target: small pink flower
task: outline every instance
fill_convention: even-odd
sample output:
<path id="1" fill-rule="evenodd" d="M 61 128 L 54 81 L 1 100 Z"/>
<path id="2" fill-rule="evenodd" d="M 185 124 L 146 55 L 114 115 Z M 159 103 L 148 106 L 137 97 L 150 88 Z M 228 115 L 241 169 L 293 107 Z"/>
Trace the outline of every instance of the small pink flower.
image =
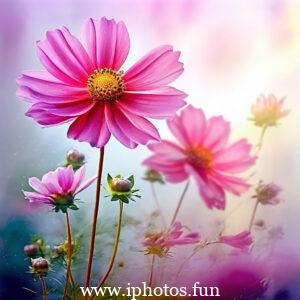
<path id="1" fill-rule="evenodd" d="M 249 248 L 253 242 L 253 240 L 249 231 L 242 231 L 241 233 L 234 235 L 221 235 L 219 239 L 219 242 L 226 244 L 232 247 L 237 248 L 244 250 L 248 250 Z"/>
<path id="2" fill-rule="evenodd" d="M 83 190 L 90 186 L 97 177 L 93 177 L 88 180 L 84 183 L 83 181 L 85 174 L 85 166 L 83 166 L 75 172 L 71 166 L 66 167 L 61 167 L 53 171 L 47 173 L 43 176 L 41 180 L 35 177 L 29 178 L 29 184 L 36 192 L 30 192 L 24 191 L 25 198 L 32 203 L 42 203 L 49 204 L 55 206 L 55 210 L 57 211 L 60 209 L 64 212 L 66 208 L 77 209 L 74 203 L 74 197 Z"/>
<path id="3" fill-rule="evenodd" d="M 193 176 L 198 184 L 199 192 L 204 201 L 209 208 L 225 209 L 225 190 L 235 195 L 239 195 L 247 190 L 249 186 L 245 179 L 235 176 L 240 173 L 246 170 L 255 163 L 256 157 L 250 156 L 251 145 L 247 143 L 247 139 L 242 139 L 232 144 L 228 144 L 230 133 L 230 124 L 221 116 L 206 118 L 202 109 L 197 109 L 190 105 L 182 110 L 180 114 L 173 119 L 168 121 L 168 126 L 178 141 L 178 144 L 164 139 L 159 143 L 153 143 L 148 146 L 153 152 L 152 156 L 144 161 L 144 164 L 151 168 L 164 174 L 166 181 L 177 183 L 186 180 L 189 176 Z"/>
<path id="4" fill-rule="evenodd" d="M 277 205 L 282 200 L 277 196 L 281 193 L 282 189 L 280 187 L 273 183 L 264 184 L 262 181 L 260 181 L 257 188 L 256 189 L 256 194 L 252 197 L 257 199 L 257 201 L 263 205 L 267 205 L 268 204 L 273 205 Z"/>
<path id="5" fill-rule="evenodd" d="M 153 254 L 157 255 L 161 257 L 165 255 L 169 252 L 170 248 L 174 246 L 181 245 L 194 244 L 199 242 L 200 237 L 198 233 L 194 232 L 189 233 L 184 235 L 183 232 L 183 225 L 179 222 L 175 222 L 170 228 L 169 230 L 160 232 L 148 232 L 145 234 L 145 238 L 142 244 L 147 248 L 146 253 L 149 254 Z"/>
<path id="6" fill-rule="evenodd" d="M 278 101 L 273 94 L 266 95 L 261 94 L 257 99 L 256 103 L 252 105 L 251 110 L 253 116 L 250 120 L 254 121 L 255 125 L 263 127 L 274 126 L 278 125 L 278 120 L 288 115 L 290 111 L 288 110 L 282 110 L 283 105 L 286 98 L 282 98 Z"/>
<path id="7" fill-rule="evenodd" d="M 130 46 L 130 40 L 125 23 L 103 18 L 99 20 L 89 19 L 84 23 L 82 38 L 82 43 L 64 27 L 47 32 L 45 40 L 37 42 L 37 50 L 39 58 L 46 70 L 24 72 L 17 81 L 19 86 L 17 95 L 33 105 L 25 114 L 44 126 L 52 126 L 72 121 L 67 137 L 86 142 L 95 147 L 102 147 L 109 141 L 111 134 L 127 147 L 134 148 L 139 144 L 145 144 L 151 140 L 161 140 L 158 131 L 146 118 L 163 119 L 174 116 L 177 110 L 185 105 L 186 94 L 174 88 L 167 86 L 183 73 L 183 64 L 178 61 L 181 52 L 174 52 L 172 46 L 166 45 L 155 48 L 143 57 L 124 73 L 120 70 L 127 57 Z"/>

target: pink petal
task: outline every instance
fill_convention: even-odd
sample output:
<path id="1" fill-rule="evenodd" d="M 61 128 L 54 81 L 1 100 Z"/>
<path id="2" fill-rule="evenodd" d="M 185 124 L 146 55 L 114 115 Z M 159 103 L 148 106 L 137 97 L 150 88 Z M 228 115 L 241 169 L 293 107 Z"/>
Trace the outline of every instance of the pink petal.
<path id="1" fill-rule="evenodd" d="M 115 105 L 115 112 L 114 116 L 116 121 L 120 128 L 122 128 L 123 132 L 132 139 L 136 143 L 145 145 L 150 141 L 155 141 L 153 140 L 159 141 L 160 137 L 158 132 L 154 125 L 144 118 L 133 114 L 130 112 L 119 106 Z"/>
<path id="2" fill-rule="evenodd" d="M 55 104 L 45 103 L 38 103 L 33 105 L 32 108 L 37 109 L 41 109 L 57 116 L 68 117 L 73 117 L 82 115 L 90 111 L 96 104 L 96 102 L 91 100 L 85 100 L 83 101 L 77 101 L 73 103 L 63 103 L 59 104 L 59 103 Z"/>
<path id="3" fill-rule="evenodd" d="M 61 187 L 58 182 L 58 177 L 57 170 L 53 171 L 51 171 L 45 174 L 42 178 L 42 184 L 43 182 L 46 186 L 50 194 L 60 194 L 63 192 Z"/>
<path id="4" fill-rule="evenodd" d="M 106 105 L 105 108 L 105 117 L 107 124 L 108 127 L 110 131 L 115 137 L 118 140 L 125 146 L 131 149 L 136 148 L 138 144 L 134 142 L 131 138 L 126 135 L 122 129 L 118 124 L 115 119 L 115 107 L 112 105 Z"/>
<path id="5" fill-rule="evenodd" d="M 181 111 L 180 115 L 171 120 L 168 120 L 167 123 L 170 130 L 178 140 L 181 144 L 188 146 L 196 146 L 201 145 L 205 131 L 206 127 L 206 119 L 203 110 L 194 108 L 191 104 Z"/>
<path id="6" fill-rule="evenodd" d="M 226 209 L 225 208 L 225 193 L 222 187 L 220 186 L 212 180 L 207 178 L 197 170 L 195 169 L 191 166 L 186 166 L 186 170 L 192 175 L 193 175 L 197 183 L 200 195 L 207 206 L 207 207 L 211 209 L 215 207 L 216 208 L 222 210 Z"/>
<path id="7" fill-rule="evenodd" d="M 227 144 L 230 133 L 230 123 L 224 120 L 225 119 L 221 116 L 217 116 L 219 117 L 212 117 L 208 119 L 206 128 L 205 135 L 203 142 L 203 146 L 206 147 L 214 152 L 216 152 L 223 148 Z"/>
<path id="8" fill-rule="evenodd" d="M 71 190 L 74 191 L 76 191 L 79 186 L 83 180 L 85 175 L 86 170 L 84 165 L 80 167 L 74 174 L 74 178 Z"/>
<path id="9" fill-rule="evenodd" d="M 73 167 L 71 166 L 69 166 L 65 168 L 58 168 L 57 170 L 57 174 L 58 182 L 61 187 L 63 192 L 66 193 L 70 193 L 74 178 L 74 174 Z"/>
<path id="10" fill-rule="evenodd" d="M 162 87 L 162 88 L 142 93 L 143 92 L 135 93 L 130 93 L 126 92 L 123 96 L 120 102 L 120 105 L 133 113 L 141 116 L 159 119 L 163 119 L 168 118 L 174 116 L 177 110 L 185 105 L 186 102 L 183 99 L 187 96 L 185 93 L 178 90 L 172 87 Z"/>
<path id="11" fill-rule="evenodd" d="M 25 115 L 32 118 L 38 123 L 41 125 L 46 126 L 51 126 L 65 123 L 72 119 L 72 117 L 67 117 L 54 115 L 46 111 L 38 106 L 35 106 L 38 104 L 34 104 L 26 113 Z"/>
<path id="12" fill-rule="evenodd" d="M 17 96 L 29 102 L 33 102 L 34 103 L 38 102 L 55 103 L 66 103 L 71 102 L 78 101 L 90 98 L 86 87 L 77 87 L 71 86 L 61 82 L 54 77 L 46 71 L 25 71 L 17 80 L 17 84 L 20 86 L 17 92 Z"/>
<path id="13" fill-rule="evenodd" d="M 104 111 L 104 105 L 99 104 L 85 114 L 76 118 L 69 128 L 68 133 L 67 132 L 68 137 L 82 142 L 88 142 L 92 147 L 96 147 L 100 148 L 104 146 L 108 141 L 110 137 L 110 133 L 107 126 Z"/>
<path id="14" fill-rule="evenodd" d="M 33 192 L 29 192 L 23 191 L 24 194 L 26 199 L 29 200 L 30 203 L 41 203 L 52 204 L 53 202 L 53 200 L 48 196 L 42 195 L 38 193 Z"/>
<path id="15" fill-rule="evenodd" d="M 92 177 L 85 182 L 81 184 L 75 192 L 75 194 L 78 194 L 79 193 L 91 185 L 97 178 L 97 176 L 93 176 L 95 177 Z"/>
<path id="16" fill-rule="evenodd" d="M 242 139 L 224 149 L 214 154 L 214 168 L 226 172 L 235 173 L 239 173 L 244 171 L 254 164 L 256 160 L 256 156 L 250 157 L 250 151 L 252 147 L 247 141 L 246 139 Z"/>
<path id="17" fill-rule="evenodd" d="M 64 26 L 62 29 L 56 29 L 52 31 L 48 31 L 46 34 L 46 39 L 42 41 L 37 42 L 38 55 L 42 63 L 49 73 L 63 82 L 77 86 L 86 86 L 86 82 L 88 77 L 94 70 L 91 62 L 86 51 L 77 39 L 73 36 L 70 33 Z"/>
<path id="18" fill-rule="evenodd" d="M 184 154 L 184 150 L 179 146 L 173 142 L 165 140 L 163 140 L 157 143 L 152 143 L 148 145 L 149 150 L 153 151 L 156 155 L 160 156 L 160 159 L 165 159 L 171 161 L 185 160 L 186 159 L 186 155 Z"/>
<path id="19" fill-rule="evenodd" d="M 245 192 L 249 189 L 250 185 L 247 183 L 245 179 L 240 178 L 232 176 L 222 174 L 217 172 L 213 172 L 210 177 L 219 185 L 223 188 L 232 193 L 236 195 L 241 195 L 241 193 Z"/>
<path id="20" fill-rule="evenodd" d="M 178 61 L 181 52 L 173 52 L 173 47 L 166 45 L 154 49 L 142 58 L 126 72 L 122 79 L 125 81 L 126 89 L 128 91 L 138 91 L 149 90 L 159 88 L 168 84 L 178 78 L 183 71 L 183 64 Z"/>
<path id="21" fill-rule="evenodd" d="M 45 184 L 39 180 L 39 179 L 35 177 L 31 177 L 30 179 L 29 177 L 29 185 L 36 191 L 40 194 L 47 196 L 49 195 L 49 192 Z"/>
<path id="22" fill-rule="evenodd" d="M 129 51 L 130 45 L 130 41 L 127 29 L 124 23 L 120 22 L 116 23 L 115 20 L 109 20 L 104 17 L 99 20 L 89 19 L 85 22 L 83 29 L 83 33 L 82 38 L 88 53 L 94 65 L 94 69 L 99 68 L 111 68 L 116 71 L 122 66 L 126 59 Z"/>

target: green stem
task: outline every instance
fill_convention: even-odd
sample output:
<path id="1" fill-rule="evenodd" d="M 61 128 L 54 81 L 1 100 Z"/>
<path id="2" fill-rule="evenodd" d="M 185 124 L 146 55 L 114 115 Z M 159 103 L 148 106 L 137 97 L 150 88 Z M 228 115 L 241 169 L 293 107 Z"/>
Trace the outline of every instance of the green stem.
<path id="1" fill-rule="evenodd" d="M 148 285 L 151 289 L 153 283 L 154 273 L 155 257 L 154 253 L 152 256 L 151 265 L 150 273 L 149 278 Z"/>
<path id="2" fill-rule="evenodd" d="M 259 201 L 256 200 L 252 214 L 249 225 L 249 232 L 251 232 L 251 231 L 255 217 L 257 210 L 259 202 Z"/>
<path id="3" fill-rule="evenodd" d="M 179 200 L 175 211 L 171 222 L 172 225 L 175 221 L 177 217 L 177 216 L 182 204 L 187 191 L 190 183 L 190 180 L 188 180 L 181 195 Z"/>
<path id="4" fill-rule="evenodd" d="M 117 225 L 115 238 L 114 245 L 111 258 L 109 264 L 108 268 L 106 272 L 100 281 L 97 287 L 97 291 L 103 285 L 109 276 L 110 272 L 112 271 L 113 267 L 117 252 L 120 238 L 120 235 L 122 223 L 123 206 L 123 202 L 121 201 L 119 201 L 119 210 L 118 223 Z M 91 299 L 94 299 L 95 295 L 96 294 L 94 294 Z"/>
<path id="5" fill-rule="evenodd" d="M 67 236 L 67 241 L 68 245 L 67 254 L 67 264 L 66 279 L 62 299 L 65 299 L 66 297 L 69 280 L 71 272 L 72 254 L 72 242 L 71 229 L 68 211 L 66 211 L 66 218 Z M 71 278 L 73 278 L 72 276 Z"/>
<path id="6" fill-rule="evenodd" d="M 162 212 L 162 210 L 160 206 L 156 191 L 155 190 L 154 183 L 151 182 L 150 184 L 153 197 L 156 203 L 157 209 L 161 218 L 163 226 L 166 228 L 167 226 L 167 224 Z"/>

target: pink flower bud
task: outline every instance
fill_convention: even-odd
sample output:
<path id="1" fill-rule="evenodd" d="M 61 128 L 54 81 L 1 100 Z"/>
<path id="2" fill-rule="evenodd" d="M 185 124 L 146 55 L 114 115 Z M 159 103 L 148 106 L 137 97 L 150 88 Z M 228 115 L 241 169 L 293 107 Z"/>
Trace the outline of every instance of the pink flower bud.
<path id="1" fill-rule="evenodd" d="M 25 245 L 24 250 L 24 254 L 29 257 L 33 257 L 34 256 L 38 253 L 39 249 L 39 246 L 36 244 L 28 244 L 30 245 Z"/>
<path id="2" fill-rule="evenodd" d="M 40 276 L 46 276 L 48 272 L 49 268 L 49 264 L 48 260 L 41 257 L 34 259 L 32 259 L 32 267 L 33 271 L 39 275 Z"/>
<path id="3" fill-rule="evenodd" d="M 132 183 L 128 180 L 126 179 L 114 178 L 111 183 L 111 189 L 116 192 L 128 192 L 130 191 L 132 187 Z"/>

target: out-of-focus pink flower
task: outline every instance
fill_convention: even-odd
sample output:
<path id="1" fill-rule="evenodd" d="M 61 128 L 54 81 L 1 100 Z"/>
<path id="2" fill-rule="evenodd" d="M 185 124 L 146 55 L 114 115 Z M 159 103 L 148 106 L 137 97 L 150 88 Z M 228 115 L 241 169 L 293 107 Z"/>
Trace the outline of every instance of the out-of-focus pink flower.
<path id="1" fill-rule="evenodd" d="M 278 125 L 278 120 L 288 115 L 290 111 L 288 110 L 282 110 L 285 99 L 285 97 L 280 99 L 279 102 L 273 94 L 266 95 L 262 94 L 257 99 L 256 103 L 252 105 L 251 109 L 252 115 L 250 120 L 254 121 L 255 125 L 262 127 L 274 126 Z"/>
<path id="2" fill-rule="evenodd" d="M 25 198 L 32 203 L 43 203 L 52 205 L 64 211 L 66 208 L 77 209 L 77 208 L 74 204 L 74 197 L 83 190 L 90 186 L 97 177 L 93 177 L 84 182 L 83 182 L 85 174 L 85 166 L 83 166 L 75 172 L 74 171 L 72 165 L 67 167 L 61 167 L 53 171 L 47 173 L 43 176 L 41 180 L 35 177 L 29 178 L 29 184 L 36 192 L 32 192 L 24 191 Z"/>
<path id="3" fill-rule="evenodd" d="M 173 119 L 168 121 L 168 127 L 177 139 L 179 143 L 163 140 L 159 143 L 153 143 L 149 145 L 149 149 L 153 151 L 153 155 L 143 163 L 152 169 L 162 172 L 165 176 L 166 181 L 177 183 L 186 180 L 189 176 L 193 176 L 197 182 L 200 194 L 208 207 L 221 209 L 225 209 L 225 190 L 236 195 L 239 195 L 247 190 L 249 186 L 245 179 L 235 176 L 237 174 L 246 170 L 255 163 L 256 157 L 250 156 L 251 145 L 247 143 L 247 139 L 242 139 L 232 144 L 227 145 L 230 134 L 230 124 L 224 120 L 223 116 L 218 116 L 207 119 L 202 110 L 189 105 L 177 116 Z"/>
<path id="4" fill-rule="evenodd" d="M 252 245 L 253 241 L 253 240 L 249 231 L 242 231 L 241 233 L 234 235 L 221 235 L 219 239 L 220 242 L 228 245 L 232 247 L 237 248 L 244 250 L 248 250 L 251 245 Z"/>
<path id="5" fill-rule="evenodd" d="M 145 234 L 145 238 L 142 244 L 147 248 L 146 251 L 147 254 L 152 254 L 157 255 L 161 257 L 167 254 L 171 247 L 179 245 L 195 244 L 195 243 L 199 242 L 200 237 L 198 233 L 192 232 L 187 234 L 183 234 L 183 225 L 179 222 L 175 222 L 170 228 L 169 230 L 160 232 L 148 232 Z"/>
<path id="6" fill-rule="evenodd" d="M 280 187 L 273 183 L 265 184 L 261 181 L 260 181 L 257 188 L 256 189 L 256 194 L 252 197 L 257 199 L 257 201 L 263 205 L 268 205 L 266 204 L 274 205 L 278 204 L 281 200 L 278 196 L 279 194 L 282 190 Z"/>
<path id="7" fill-rule="evenodd" d="M 185 103 L 186 94 L 174 88 L 167 85 L 176 79 L 183 71 L 183 64 L 178 61 L 181 52 L 174 52 L 172 46 L 166 45 L 158 47 L 148 53 L 124 73 L 120 69 L 127 57 L 130 46 L 130 41 L 126 26 L 123 22 L 102 18 L 98 20 L 88 19 L 83 28 L 83 45 L 65 27 L 46 32 L 46 40 L 37 42 L 38 57 L 46 70 L 42 71 L 28 71 L 23 73 L 18 80 L 19 87 L 17 96 L 33 104 L 26 114 L 42 125 L 51 126 L 73 121 L 68 131 L 68 137 L 81 141 L 89 142 L 93 147 L 102 147 L 108 142 L 112 133 L 125 147 L 134 148 L 139 144 L 145 144 L 150 140 L 161 140 L 158 131 L 146 118 L 163 119 L 173 116 Z"/>

